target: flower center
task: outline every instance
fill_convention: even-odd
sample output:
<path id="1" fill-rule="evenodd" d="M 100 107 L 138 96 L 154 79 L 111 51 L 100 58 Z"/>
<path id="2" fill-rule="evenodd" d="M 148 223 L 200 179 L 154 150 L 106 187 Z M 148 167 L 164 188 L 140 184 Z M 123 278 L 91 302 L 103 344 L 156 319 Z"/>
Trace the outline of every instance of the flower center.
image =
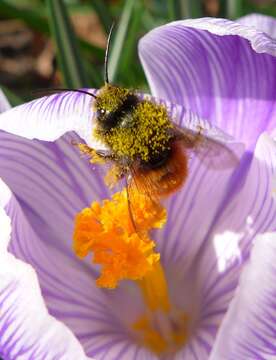
<path id="1" fill-rule="evenodd" d="M 188 336 L 188 317 L 184 312 L 174 308 L 170 302 L 166 278 L 162 266 L 160 262 L 158 262 L 152 271 L 146 275 L 143 279 L 139 281 L 139 285 L 142 291 L 144 300 L 148 310 L 133 324 L 133 329 L 137 332 L 140 343 L 147 347 L 152 351 L 158 354 L 164 353 L 169 354 L 173 354 L 182 346 L 186 343 Z"/>
<path id="2" fill-rule="evenodd" d="M 146 311 L 135 323 L 132 327 L 140 343 L 157 353 L 176 351 L 179 345 L 183 345 L 187 338 L 187 316 L 173 308 L 170 302 L 166 278 L 160 260 L 160 254 L 154 251 L 155 243 L 149 236 L 149 231 L 155 228 L 160 228 L 166 223 L 166 210 L 157 202 L 152 201 L 149 197 L 136 192 L 132 192 L 131 203 L 126 190 L 113 195 L 111 200 L 104 200 L 102 204 L 94 201 L 89 208 L 85 208 L 76 216 L 73 247 L 76 254 L 83 259 L 89 252 L 93 252 L 93 263 L 101 265 L 101 273 L 96 282 L 99 287 L 114 289 L 122 279 L 135 280 L 142 293 L 146 307 Z"/>

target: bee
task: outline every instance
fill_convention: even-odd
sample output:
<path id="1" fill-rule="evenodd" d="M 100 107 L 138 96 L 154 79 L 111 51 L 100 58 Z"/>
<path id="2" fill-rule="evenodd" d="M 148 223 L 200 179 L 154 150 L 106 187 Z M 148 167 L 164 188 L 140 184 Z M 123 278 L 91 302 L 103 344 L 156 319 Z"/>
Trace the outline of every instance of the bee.
<path id="1" fill-rule="evenodd" d="M 223 153 L 225 155 L 223 167 L 233 166 L 237 161 L 237 157 L 233 152 L 220 142 L 205 136 L 203 127 L 199 123 L 194 129 L 182 128 L 174 123 L 172 116 L 165 105 L 142 96 L 135 91 L 111 84 L 108 78 L 108 57 L 112 27 L 108 37 L 105 58 L 105 85 L 95 94 L 82 90 L 72 90 L 87 94 L 93 97 L 93 108 L 95 115 L 95 123 L 92 135 L 103 144 L 105 149 L 100 150 L 94 149 L 84 144 L 78 144 L 80 150 L 91 157 L 91 162 L 111 165 L 110 169 L 106 176 L 106 183 L 111 187 L 122 179 L 126 179 L 130 206 L 131 208 L 131 192 L 135 189 L 158 202 L 176 192 L 183 186 L 188 177 L 190 152 L 193 151 L 206 158 Z"/>
<path id="2" fill-rule="evenodd" d="M 96 113 L 96 119 L 94 131 L 94 136 L 107 147 L 107 151 L 92 151 L 92 159 L 94 153 L 94 162 L 103 162 L 107 161 L 113 163 L 111 169 L 107 175 L 106 180 L 111 186 L 121 179 L 126 178 L 131 190 L 134 186 L 154 199 L 162 198 L 178 190 L 186 180 L 188 173 L 188 158 L 185 149 L 193 147 L 200 143 L 200 131 L 194 136 L 186 134 L 174 126 L 165 106 L 146 99 L 141 99 L 134 91 L 116 86 L 106 82 L 105 86 L 99 90 L 94 103 L 94 109 Z M 88 153 L 91 149 L 86 149 Z"/>
<path id="3" fill-rule="evenodd" d="M 82 151 L 90 155 L 93 162 L 104 163 L 108 162 L 112 164 L 111 169 L 107 175 L 106 182 L 111 186 L 117 183 L 120 179 L 125 178 L 130 189 L 135 187 L 152 198 L 158 200 L 173 194 L 182 187 L 186 180 L 189 172 L 188 165 L 191 150 L 201 153 L 200 147 L 205 149 L 205 156 L 208 151 L 210 156 L 220 153 L 224 153 L 224 163 L 222 167 L 234 166 L 238 157 L 223 144 L 204 136 L 204 128 L 199 124 L 196 129 L 181 128 L 174 123 L 165 105 L 145 98 L 137 94 L 135 90 L 128 89 L 111 84 L 108 78 L 108 56 L 112 27 L 108 37 L 105 58 L 105 84 L 94 96 L 93 107 L 96 117 L 93 135 L 104 144 L 107 150 L 97 151 L 85 145 L 80 147 Z"/>

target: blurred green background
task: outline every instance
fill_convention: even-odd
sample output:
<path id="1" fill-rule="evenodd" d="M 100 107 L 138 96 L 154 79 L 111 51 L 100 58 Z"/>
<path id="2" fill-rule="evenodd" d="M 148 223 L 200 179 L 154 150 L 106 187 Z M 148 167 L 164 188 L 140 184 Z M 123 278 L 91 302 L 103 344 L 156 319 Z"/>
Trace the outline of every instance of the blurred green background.
<path id="1" fill-rule="evenodd" d="M 4 89 L 13 105 L 30 99 L 34 97 L 33 91 L 40 89 L 47 89 L 59 87 L 77 88 L 84 87 L 100 87 L 103 83 L 103 75 L 104 53 L 107 35 L 114 20 L 116 25 L 113 33 L 110 53 L 109 68 L 109 76 L 111 81 L 124 86 L 138 88 L 144 90 L 148 87 L 138 58 L 137 49 L 137 40 L 154 27 L 174 20 L 207 16 L 223 17 L 234 19 L 250 13 L 255 12 L 276 16 L 276 0 L 270 0 L 127 0 L 0 0 L 0 84 Z"/>

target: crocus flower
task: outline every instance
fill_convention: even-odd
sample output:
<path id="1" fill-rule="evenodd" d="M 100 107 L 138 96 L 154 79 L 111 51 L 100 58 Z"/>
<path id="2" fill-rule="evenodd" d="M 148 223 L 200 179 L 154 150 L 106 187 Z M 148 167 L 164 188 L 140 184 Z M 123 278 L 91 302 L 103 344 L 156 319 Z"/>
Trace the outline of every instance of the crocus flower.
<path id="1" fill-rule="evenodd" d="M 109 196 L 109 191 L 104 184 L 101 171 L 80 157 L 71 140 L 80 141 L 76 133 L 90 146 L 98 146 L 91 136 L 94 115 L 91 104 L 94 100 L 85 94 L 63 93 L 42 98 L 7 111 L 0 116 L 1 139 L 0 166 L 1 185 L 0 240 L 0 355 L 5 359 L 85 359 L 89 357 L 97 359 L 212 359 L 268 359 L 276 356 L 275 332 L 276 215 L 275 192 L 276 146 L 274 141 L 276 118 L 276 41 L 270 36 L 253 27 L 221 19 L 197 19 L 171 23 L 153 30 L 140 40 L 139 53 L 153 95 L 165 103 L 176 122 L 190 128 L 199 123 L 204 124 L 207 135 L 218 139 L 242 157 L 236 168 L 213 169 L 195 156 L 190 160 L 188 180 L 184 187 L 167 201 L 167 225 L 153 234 L 166 276 L 173 311 L 167 316 L 162 315 L 158 326 L 153 329 L 145 322 L 137 328 L 137 320 L 148 311 L 137 286 L 131 281 L 122 282 L 115 290 L 100 289 L 95 283 L 100 271 L 89 259 L 79 260 L 72 251 L 73 220 L 76 214 L 93 201 L 101 201 Z M 163 338 L 165 348 L 159 353 L 150 347 L 156 341 L 158 346 Z M 234 138 L 220 137 L 219 128 Z M 9 106 L 3 97 L 1 104 L 3 111 Z M 7 248 L 10 232 L 10 220 L 12 227 L 11 239 Z M 240 152 L 239 142 L 244 144 L 244 151 Z M 175 351 L 169 344 L 175 344 Z"/>

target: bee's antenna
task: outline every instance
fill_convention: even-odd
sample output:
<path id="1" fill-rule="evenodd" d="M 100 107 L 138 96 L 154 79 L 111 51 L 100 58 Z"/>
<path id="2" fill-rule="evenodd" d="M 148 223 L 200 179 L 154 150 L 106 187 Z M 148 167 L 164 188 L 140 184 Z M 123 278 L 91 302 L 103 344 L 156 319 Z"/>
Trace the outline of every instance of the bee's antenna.
<path id="1" fill-rule="evenodd" d="M 113 22 L 110 29 L 108 36 L 106 49 L 105 54 L 104 69 L 105 67 L 105 83 L 109 83 L 108 74 L 108 58 L 109 54 L 110 42 L 113 30 L 115 23 Z"/>
<path id="2" fill-rule="evenodd" d="M 77 92 L 85 94 L 91 96 L 96 99 L 97 97 L 97 96 L 90 92 L 81 89 L 77 89 L 59 88 L 53 88 L 49 89 L 41 89 L 33 91 L 32 93 L 37 94 L 42 94 L 40 93 L 47 94 L 51 94 L 57 92 L 62 92 L 66 91 Z"/>

